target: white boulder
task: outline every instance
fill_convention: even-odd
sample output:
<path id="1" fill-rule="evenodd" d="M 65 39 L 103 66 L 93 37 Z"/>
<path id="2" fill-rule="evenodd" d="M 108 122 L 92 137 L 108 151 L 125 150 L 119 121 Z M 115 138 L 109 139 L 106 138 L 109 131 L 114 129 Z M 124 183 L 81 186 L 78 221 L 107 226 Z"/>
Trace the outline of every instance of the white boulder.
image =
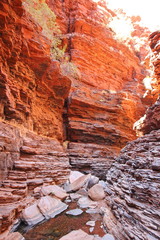
<path id="1" fill-rule="evenodd" d="M 58 198 L 63 200 L 64 199 L 68 196 L 68 195 L 65 190 L 57 185 L 49 185 L 47 186 L 43 186 L 41 189 L 42 194 L 46 196 L 47 195 L 51 194 L 57 197 Z"/>
<path id="2" fill-rule="evenodd" d="M 96 184 L 88 190 L 88 194 L 91 199 L 95 201 L 101 200 L 105 198 L 105 193 L 103 188 L 100 184 Z"/>
<path id="3" fill-rule="evenodd" d="M 84 176 L 84 174 L 78 171 L 71 171 L 70 174 L 69 178 L 69 182 L 72 183 L 78 179 L 79 177 Z"/>
<path id="4" fill-rule="evenodd" d="M 22 219 L 29 225 L 34 225 L 44 220 L 44 217 L 37 206 L 37 203 L 34 204 L 26 208 L 22 211 Z"/>
<path id="5" fill-rule="evenodd" d="M 42 213 L 45 217 L 47 219 L 52 218 L 59 214 L 68 208 L 68 205 L 64 203 L 60 200 L 56 198 L 52 198 L 51 196 L 47 196 L 43 197 L 39 200 L 38 207 Z"/>

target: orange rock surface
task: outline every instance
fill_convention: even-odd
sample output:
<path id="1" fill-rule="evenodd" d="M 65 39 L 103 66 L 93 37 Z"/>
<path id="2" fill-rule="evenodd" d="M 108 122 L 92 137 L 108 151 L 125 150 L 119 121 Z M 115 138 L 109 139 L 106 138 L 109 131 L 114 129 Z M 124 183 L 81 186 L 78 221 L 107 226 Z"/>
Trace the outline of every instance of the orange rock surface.
<path id="1" fill-rule="evenodd" d="M 69 55 L 70 59 L 78 68 L 79 72 L 73 80 L 68 100 L 66 103 L 66 111 L 64 115 L 66 128 L 66 132 L 71 165 L 75 168 L 80 169 L 86 172 L 93 172 L 102 177 L 122 147 L 129 141 L 135 138 L 135 133 L 132 129 L 134 122 L 145 113 L 146 107 L 143 96 L 146 90 L 143 84 L 143 80 L 147 73 L 145 68 L 141 63 L 141 61 L 147 53 L 147 49 L 141 43 L 139 53 L 133 47 L 135 43 L 131 38 L 125 41 L 121 41 L 117 39 L 113 31 L 108 25 L 109 19 L 114 17 L 115 13 L 108 9 L 102 2 L 96 3 L 92 1 L 65 1 L 56 5 L 50 0 L 49 5 L 57 15 L 57 20 L 63 33 L 64 42 L 68 40 L 67 56 Z M 137 26 L 136 24 L 133 36 L 145 41 L 148 33 L 145 29 Z M 68 24 L 66 31 L 64 22 L 67 17 Z M 100 170 L 102 165 L 104 171 Z"/>

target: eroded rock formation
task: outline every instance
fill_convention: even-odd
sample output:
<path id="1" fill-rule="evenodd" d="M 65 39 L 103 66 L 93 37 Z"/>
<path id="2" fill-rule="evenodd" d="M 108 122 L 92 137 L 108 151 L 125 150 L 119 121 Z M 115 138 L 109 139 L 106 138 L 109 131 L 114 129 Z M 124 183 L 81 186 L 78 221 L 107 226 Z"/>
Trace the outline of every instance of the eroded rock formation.
<path id="1" fill-rule="evenodd" d="M 108 25 L 111 19 L 117 15 L 100 2 L 67 0 L 63 1 L 26 1 L 29 3 L 35 3 L 35 11 L 44 3 L 46 8 L 44 19 L 47 23 L 47 29 L 54 27 L 54 32 L 46 32 L 40 23 L 24 4 L 24 1 L 18 0 L 14 1 L 2 0 L 0 4 L 0 26 L 1 42 L 0 57 L 1 61 L 0 70 L 1 77 L 0 86 L 0 168 L 1 194 L 0 201 L 3 206 L 5 200 L 6 207 L 1 207 L 0 225 L 3 233 L 19 214 L 26 203 L 33 200 L 26 198 L 34 186 L 56 182 L 63 183 L 69 170 L 69 164 L 73 167 L 105 178 L 105 173 L 121 149 L 128 141 L 136 138 L 135 133 L 132 129 L 132 124 L 143 115 L 148 105 L 143 98 L 145 88 L 142 81 L 146 74 L 146 68 L 140 63 L 147 52 L 147 48 L 134 49 L 136 35 L 145 41 L 148 33 L 146 29 L 138 27 L 137 23 L 134 24 L 135 30 L 132 34 L 134 39 L 129 38 L 124 41 L 119 40 L 113 30 Z M 20 200 L 25 199 L 24 204 Z"/>
<path id="2" fill-rule="evenodd" d="M 70 94 L 66 106 L 67 116 L 65 121 L 67 130 L 66 140 L 68 141 L 68 149 L 71 167 L 87 172 L 92 172 L 97 175 L 102 177 L 113 161 L 115 156 L 117 156 L 121 148 L 125 146 L 126 142 L 135 138 L 135 133 L 132 129 L 133 124 L 137 119 L 144 114 L 146 107 L 143 97 L 145 90 L 142 81 L 146 74 L 145 69 L 141 64 L 141 60 L 148 51 L 143 47 L 143 51 L 138 53 L 133 47 L 137 44 L 130 37 L 126 41 L 127 46 L 115 36 L 113 30 L 108 26 L 109 22 L 116 14 L 107 8 L 105 4 L 101 2 L 97 3 L 90 1 L 65 1 L 56 5 L 50 0 L 49 3 L 51 7 L 57 15 L 58 22 L 64 34 L 63 38 L 65 42 L 68 38 L 68 47 L 67 52 L 71 60 L 78 68 L 80 74 L 73 79 Z M 146 29 L 138 27 L 135 22 L 133 36 L 142 39 L 146 39 L 147 33 Z M 67 16 L 68 18 L 68 32 L 64 28 L 64 23 Z"/>
<path id="3" fill-rule="evenodd" d="M 107 216 L 111 219 L 111 223 L 106 223 L 106 225 L 115 236 L 120 240 L 124 239 L 149 240 L 151 239 L 158 240 L 160 235 L 160 224 L 159 220 L 160 212 L 160 188 L 159 190 L 160 182 L 160 129 L 159 131 L 160 126 L 159 122 L 160 116 L 159 99 L 146 113 L 146 116 L 141 129 L 146 134 L 142 137 L 132 142 L 128 143 L 126 147 L 122 150 L 120 155 L 107 174 L 108 194 L 107 202 L 111 210 Z M 159 55 L 159 49 L 154 47 L 159 44 L 159 32 L 155 32 L 150 36 L 151 44 L 154 54 Z M 155 72 L 159 80 L 159 59 L 154 60 Z"/>

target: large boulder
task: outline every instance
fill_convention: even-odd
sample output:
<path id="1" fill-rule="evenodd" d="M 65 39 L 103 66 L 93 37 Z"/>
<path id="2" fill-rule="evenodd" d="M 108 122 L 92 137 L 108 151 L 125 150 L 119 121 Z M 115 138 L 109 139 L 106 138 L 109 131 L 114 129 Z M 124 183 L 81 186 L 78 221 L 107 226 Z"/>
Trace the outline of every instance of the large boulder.
<path id="1" fill-rule="evenodd" d="M 65 199 L 68 195 L 65 190 L 57 185 L 50 185 L 48 186 L 43 186 L 41 189 L 41 191 L 43 195 L 47 195 L 51 194 L 55 196 L 60 199 Z"/>
<path id="2" fill-rule="evenodd" d="M 69 178 L 69 182 L 72 183 L 80 177 L 85 175 L 84 174 L 78 171 L 71 171 L 70 174 Z"/>
<path id="3" fill-rule="evenodd" d="M 53 198 L 49 196 L 46 196 L 41 198 L 38 204 L 38 206 L 40 210 L 45 217 L 47 219 L 52 218 L 59 214 L 68 208 L 68 205 L 64 203 L 60 200 L 56 198 Z"/>
<path id="4" fill-rule="evenodd" d="M 34 204 L 24 209 L 22 213 L 22 218 L 24 221 L 25 222 L 29 225 L 34 225 L 44 220 L 44 217 L 37 206 L 37 203 Z"/>
<path id="5" fill-rule="evenodd" d="M 88 194 L 91 199 L 96 201 L 101 200 L 105 198 L 105 193 L 103 188 L 102 185 L 98 184 L 96 184 L 88 190 Z"/>
<path id="6" fill-rule="evenodd" d="M 90 178 L 91 176 L 91 174 L 87 174 L 89 175 L 84 175 L 80 177 L 73 182 L 67 186 L 66 187 L 66 191 L 69 192 L 76 191 L 83 187 L 87 182 Z"/>

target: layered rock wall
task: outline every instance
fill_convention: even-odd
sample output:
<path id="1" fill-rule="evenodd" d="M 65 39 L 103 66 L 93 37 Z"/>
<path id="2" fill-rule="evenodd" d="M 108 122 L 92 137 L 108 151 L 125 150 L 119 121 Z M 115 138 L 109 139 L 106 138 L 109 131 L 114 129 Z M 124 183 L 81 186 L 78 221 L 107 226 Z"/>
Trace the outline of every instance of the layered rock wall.
<path id="1" fill-rule="evenodd" d="M 50 53 L 51 42 L 41 33 L 41 28 L 33 20 L 29 14 L 25 11 L 21 0 L 12 2 L 3 0 L 0 4 L 1 11 L 0 13 L 1 23 L 0 27 L 1 35 L 1 44 L 0 55 L 1 61 L 0 72 L 1 76 L 0 89 L 0 116 L 2 121 L 6 121 L 12 125 L 18 126 L 22 129 L 25 128 L 34 132 L 40 135 L 50 137 L 62 142 L 63 138 L 63 123 L 62 116 L 64 101 L 68 94 L 71 83 L 70 79 L 62 74 L 59 62 L 52 59 L 51 60 Z M 15 146 L 11 147 L 11 153 L 20 140 L 16 132 L 16 128 L 11 126 L 11 128 L 2 124 L 1 141 L 2 145 L 5 144 L 6 135 L 3 137 L 3 133 L 7 131 L 13 135 L 13 139 L 9 136 L 12 144 L 15 138 Z M 6 176 L 7 167 L 13 167 L 15 157 L 10 157 L 10 152 L 7 158 L 3 158 L 3 153 L 1 153 L 1 162 L 2 168 L 1 180 Z M 20 152 L 17 148 L 16 152 Z M 30 139 L 33 141 L 31 136 Z"/>
<path id="2" fill-rule="evenodd" d="M 86 172 L 90 171 L 97 175 L 102 177 L 117 155 L 122 147 L 124 147 L 127 141 L 135 139 L 135 133 L 132 129 L 133 123 L 137 120 L 144 114 L 146 107 L 143 96 L 145 92 L 145 88 L 142 81 L 145 76 L 145 67 L 142 67 L 140 55 L 144 58 L 144 50 L 138 54 L 132 47 L 135 43 L 133 41 L 127 45 L 122 41 L 116 39 L 112 29 L 108 27 L 109 22 L 116 14 L 107 8 L 105 4 L 101 2 L 97 3 L 90 1 L 65 1 L 57 6 L 51 1 L 49 1 L 51 7 L 57 14 L 57 18 L 62 17 L 62 24 L 59 22 L 61 28 L 64 33 L 63 38 L 65 42 L 68 38 L 68 47 L 67 52 L 71 60 L 78 68 L 78 74 L 75 69 L 71 69 L 75 75 L 68 100 L 66 103 L 65 125 L 66 123 L 66 139 L 68 142 L 68 150 L 72 167 Z M 64 12 L 68 14 L 68 31 L 65 35 L 64 27 L 65 17 Z M 138 33 L 138 38 L 144 38 L 145 34 L 145 29 L 139 28 Z M 103 166 L 104 172 L 102 172 L 101 166 Z M 136 31 L 133 35 L 136 36 Z"/>
<path id="3" fill-rule="evenodd" d="M 159 203 L 160 195 L 160 135 L 160 126 L 159 121 L 160 117 L 159 98 L 156 103 L 151 107 L 150 107 L 146 113 L 145 119 L 141 127 L 141 131 L 146 134 L 142 137 L 127 144 L 127 146 L 122 150 L 120 155 L 107 173 L 107 181 L 108 187 L 107 191 L 108 193 L 107 202 L 110 209 L 106 215 L 106 227 L 120 240 L 124 239 L 149 240 L 151 239 L 158 240 L 160 235 L 160 224 L 159 220 L 160 212 L 160 201 Z M 155 52 L 154 46 L 158 46 L 159 40 L 159 31 L 150 36 L 151 44 L 154 54 L 158 55 L 160 51 L 157 47 Z M 157 77 L 159 76 L 159 59 L 154 60 L 155 70 Z M 109 225 L 108 219 L 112 220 Z"/>

